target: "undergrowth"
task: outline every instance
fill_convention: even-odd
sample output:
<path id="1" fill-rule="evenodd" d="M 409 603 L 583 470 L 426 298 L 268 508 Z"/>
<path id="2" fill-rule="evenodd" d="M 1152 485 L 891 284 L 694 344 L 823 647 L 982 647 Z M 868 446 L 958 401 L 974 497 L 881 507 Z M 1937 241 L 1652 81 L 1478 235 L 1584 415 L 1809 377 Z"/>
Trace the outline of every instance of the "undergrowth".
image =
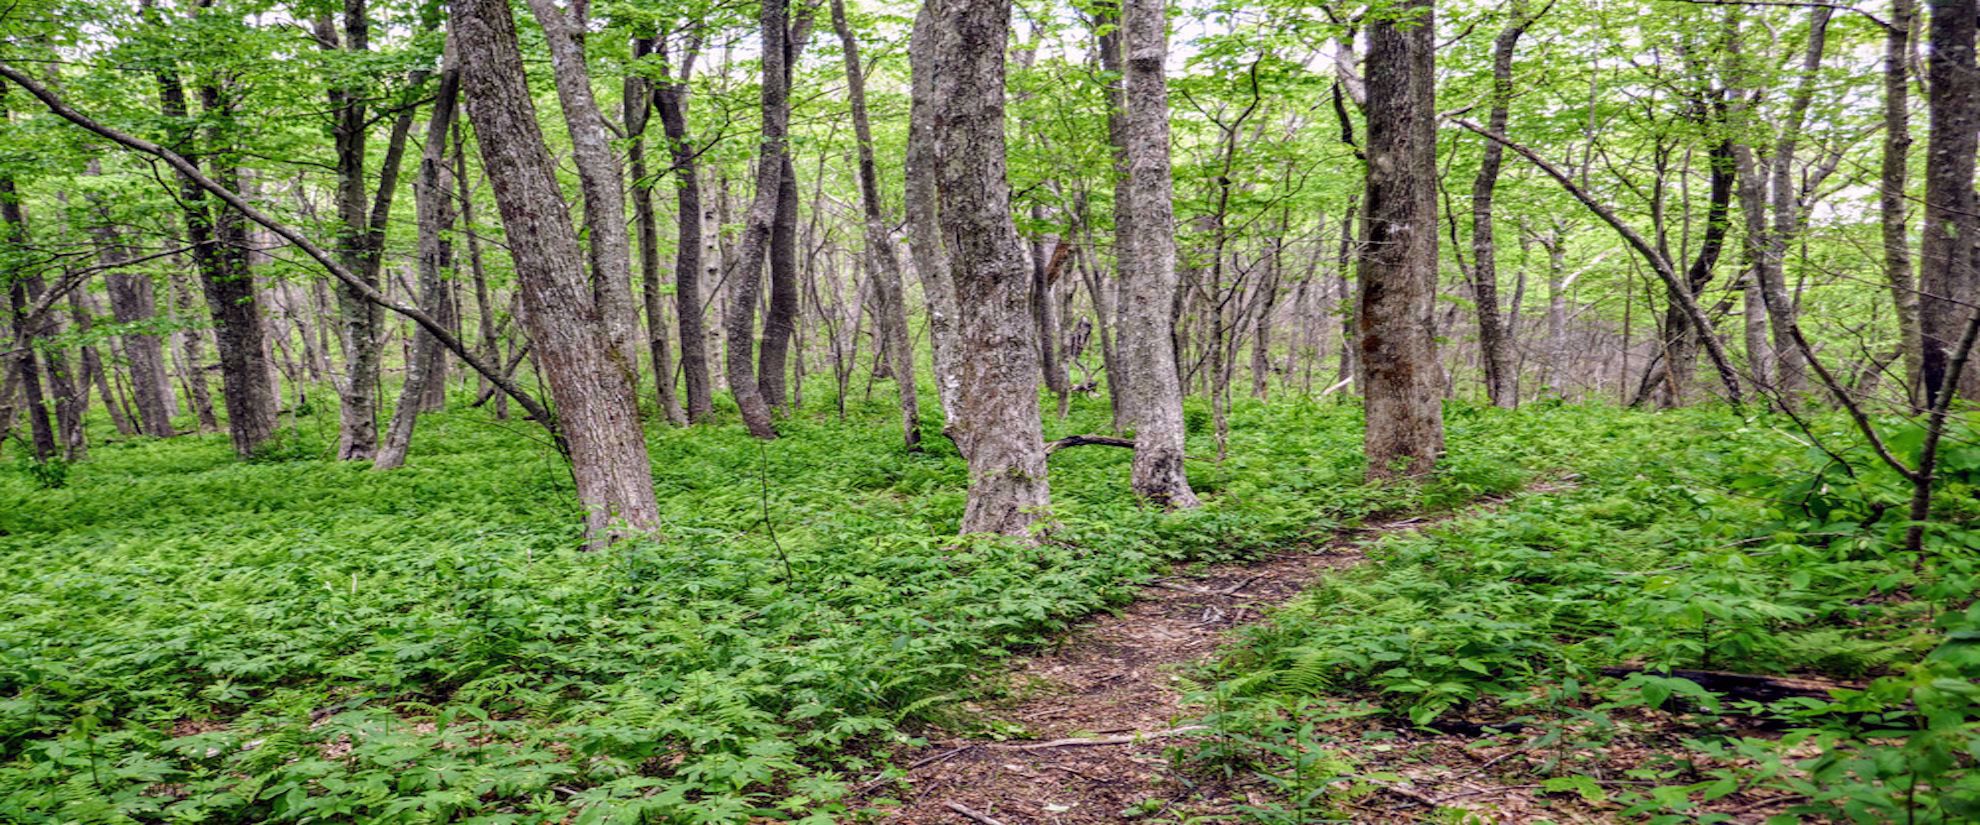
<path id="1" fill-rule="evenodd" d="M 848 789 L 886 769 L 886 754 L 960 689 L 968 675 L 1129 594 L 1133 584 L 1179 560 L 1228 558 L 1292 543 L 1375 512 L 1433 508 L 1520 486 L 1533 470 L 1564 462 L 1613 410 L 1505 411 L 1452 407 L 1448 469 L 1424 485 L 1363 486 L 1358 412 L 1338 405 L 1239 403 L 1231 418 L 1229 461 L 1190 463 L 1190 477 L 1209 502 L 1201 511 L 1167 515 L 1138 506 L 1127 487 L 1127 450 L 1069 449 L 1051 459 L 1057 530 L 1039 547 L 953 540 L 967 473 L 954 448 L 938 438 L 921 455 L 903 452 L 884 397 L 857 404 L 848 422 L 810 411 L 779 424 L 785 437 L 764 445 L 734 426 L 649 431 L 665 537 L 584 553 L 566 470 L 528 429 L 461 406 L 423 419 L 409 466 L 386 474 L 328 459 L 336 428 L 325 411 L 301 418 L 255 461 L 233 461 L 223 435 L 106 441 L 56 483 L 15 468 L 0 478 L 0 822 L 740 822 L 762 819 L 822 822 L 859 816 Z M 1104 405 L 1084 398 L 1053 434 L 1105 431 Z M 1194 433 L 1191 455 L 1211 454 L 1208 433 Z"/>
<path id="2" fill-rule="evenodd" d="M 1972 822 L 1980 816 L 1980 641 L 1980 531 L 1975 524 L 1980 452 L 1969 427 L 1954 435 L 1925 554 L 1902 553 L 1907 486 L 1863 449 L 1823 453 L 1785 423 L 1704 409 L 1650 416 L 1613 413 L 1576 438 L 1576 486 L 1372 546 L 1367 565 L 1328 579 L 1246 635 L 1245 642 L 1212 669 L 1199 696 L 1217 732 L 1186 757 L 1198 766 L 1245 772 L 1274 786 L 1279 802 L 1248 811 L 1261 822 L 1294 822 L 1352 815 L 1345 806 L 1395 777 L 1380 764 L 1356 765 L 1367 730 L 1386 717 L 1407 729 L 1474 715 L 1490 730 L 1518 730 L 1542 775 L 1513 778 L 1633 821 L 1730 821 L 1708 804 L 1736 793 L 1799 799 L 1780 821 Z M 1739 704 L 1670 673 L 1675 669 L 1820 676 L 1862 686 L 1821 699 Z M 1603 765 L 1601 752 L 1646 713 L 1685 739 L 1675 754 L 1650 765 Z M 1829 420 L 1820 434 L 1830 448 L 1855 442 L 1845 421 Z M 1894 440 L 1915 450 L 1915 432 Z"/>

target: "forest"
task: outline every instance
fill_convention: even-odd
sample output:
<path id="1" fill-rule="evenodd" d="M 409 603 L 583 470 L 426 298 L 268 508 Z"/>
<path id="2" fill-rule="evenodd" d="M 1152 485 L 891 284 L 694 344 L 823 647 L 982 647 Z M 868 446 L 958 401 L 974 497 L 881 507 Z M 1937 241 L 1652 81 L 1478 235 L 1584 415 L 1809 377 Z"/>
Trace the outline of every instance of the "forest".
<path id="1" fill-rule="evenodd" d="M 1980 6 L 1976 0 L 342 0 L 13 0 L 0 9 L 0 823 L 945 823 L 1964 823 L 1980 810 Z"/>

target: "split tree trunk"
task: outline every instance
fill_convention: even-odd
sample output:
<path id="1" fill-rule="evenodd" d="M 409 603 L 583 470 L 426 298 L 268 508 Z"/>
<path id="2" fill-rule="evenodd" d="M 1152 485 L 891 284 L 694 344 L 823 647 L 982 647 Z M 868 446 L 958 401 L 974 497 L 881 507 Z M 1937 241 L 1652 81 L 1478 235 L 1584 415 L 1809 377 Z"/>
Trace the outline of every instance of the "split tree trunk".
<path id="1" fill-rule="evenodd" d="M 522 319 L 554 402 L 560 430 L 565 436 L 578 498 L 584 508 L 587 532 L 595 542 L 614 539 L 620 521 L 638 531 L 653 531 L 660 525 L 649 459 L 632 386 L 620 362 L 609 353 L 610 333 L 580 267 L 581 253 L 529 93 L 514 24 L 506 3 L 495 0 L 458 0 L 449 9 L 460 55 L 468 110 L 508 236 L 523 306 Z"/>
<path id="2" fill-rule="evenodd" d="M 673 363 L 668 340 L 664 290 L 661 283 L 657 224 L 652 195 L 653 184 L 646 166 L 646 134 L 653 97 L 651 82 L 641 75 L 629 73 L 623 81 L 623 108 L 626 131 L 629 141 L 627 153 L 640 273 L 647 324 L 647 344 L 654 372 L 658 403 L 670 422 L 676 426 L 685 426 L 687 418 L 676 395 Z M 640 38 L 633 41 L 633 56 L 637 61 L 652 52 L 653 40 Z"/>
<path id="3" fill-rule="evenodd" d="M 688 86 L 699 40 L 691 37 L 683 48 L 678 80 L 671 79 L 654 89 L 655 103 L 668 145 L 677 197 L 677 229 L 675 305 L 681 343 L 681 363 L 688 421 L 702 424 L 712 416 L 712 392 L 707 353 L 708 334 L 704 324 L 701 276 L 705 268 L 703 226 L 705 220 L 696 150 L 689 140 L 686 117 Z M 668 47 L 662 42 L 658 53 L 665 59 Z"/>
<path id="4" fill-rule="evenodd" d="M 415 185 L 417 244 L 418 305 L 430 314 L 441 315 L 447 296 L 443 272 L 445 253 L 442 234 L 451 221 L 452 205 L 444 177 L 447 155 L 447 143 L 458 102 L 459 76 L 456 50 L 450 41 L 446 49 L 439 87 L 428 123 Z M 417 418 L 435 384 L 444 385 L 444 347 L 434 335 L 416 327 L 405 382 L 374 464 L 375 469 L 388 470 L 402 466 L 409 451 Z"/>
<path id="5" fill-rule="evenodd" d="M 757 438 L 770 439 L 777 437 L 770 410 L 755 374 L 754 358 L 756 305 L 760 299 L 766 253 L 777 216 L 781 194 L 789 110 L 785 65 L 787 55 L 787 0 L 763 0 L 760 17 L 762 37 L 761 136 L 755 174 L 756 188 L 747 215 L 734 270 L 730 274 L 731 284 L 724 326 L 726 335 L 725 370 L 729 388 L 749 432 Z"/>

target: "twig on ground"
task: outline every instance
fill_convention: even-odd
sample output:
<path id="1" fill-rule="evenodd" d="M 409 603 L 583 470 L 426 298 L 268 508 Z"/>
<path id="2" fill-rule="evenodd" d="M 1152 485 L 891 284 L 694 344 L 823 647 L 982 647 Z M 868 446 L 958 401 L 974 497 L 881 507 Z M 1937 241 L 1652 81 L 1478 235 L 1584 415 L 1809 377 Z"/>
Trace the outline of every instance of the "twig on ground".
<path id="1" fill-rule="evenodd" d="M 988 745 L 989 748 L 1000 750 L 1033 751 L 1067 747 L 1082 747 L 1124 745 L 1181 735 L 1210 729 L 1204 725 L 1187 725 L 1161 731 L 1104 737 L 1073 737 L 1034 743 L 1013 743 Z"/>
<path id="2" fill-rule="evenodd" d="M 1000 821 L 955 802 L 948 802 L 945 806 L 959 814 L 982 825 L 1004 825 Z"/>

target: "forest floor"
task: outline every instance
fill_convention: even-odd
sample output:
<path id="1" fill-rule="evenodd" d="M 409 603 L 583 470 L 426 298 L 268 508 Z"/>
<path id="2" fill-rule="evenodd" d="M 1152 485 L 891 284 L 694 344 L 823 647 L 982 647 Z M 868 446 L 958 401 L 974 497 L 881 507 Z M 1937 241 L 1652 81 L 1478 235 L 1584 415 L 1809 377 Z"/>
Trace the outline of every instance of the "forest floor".
<path id="1" fill-rule="evenodd" d="M 1364 550 L 1378 540 L 1410 534 L 1575 488 L 1575 476 L 1557 474 L 1510 493 L 1486 496 L 1461 507 L 1411 516 L 1385 513 L 1291 549 L 1243 561 L 1186 568 L 1147 584 L 1122 608 L 1073 628 L 1049 647 L 979 681 L 980 699 L 963 702 L 956 720 L 895 757 L 906 769 L 890 821 L 904 825 L 1087 825 L 1091 823 L 1247 821 L 1287 805 L 1285 788 L 1273 788 L 1254 773 L 1206 770 L 1187 759 L 1188 745 L 1226 735 L 1202 721 L 1209 710 L 1193 692 L 1201 670 L 1229 652 L 1234 630 L 1261 622 L 1321 580 L 1369 561 Z M 1645 710 L 1623 724 L 1632 731 L 1595 748 L 1518 723 L 1446 719 L 1428 728 L 1349 709 L 1324 721 L 1331 739 L 1361 743 L 1338 756 L 1361 777 L 1351 793 L 1307 800 L 1314 808 L 1287 821 L 1416 822 L 1618 822 L 1601 787 L 1640 784 L 1620 778 L 1626 769 L 1684 750 L 1685 720 Z M 1721 822 L 1764 822 L 1803 797 L 1758 790 L 1725 795 L 1700 811 Z M 1561 787 L 1545 782 L 1547 758 L 1565 745 L 1607 779 Z M 1767 736 L 1769 731 L 1733 720 L 1743 734 Z M 1490 718 L 1496 709 L 1486 702 L 1467 715 Z M 877 795 L 890 787 L 876 780 L 860 790 Z"/>
<path id="2" fill-rule="evenodd" d="M 1180 772 L 1169 752 L 1177 737 L 1215 735 L 1206 726 L 1184 722 L 1203 711 L 1186 703 L 1186 669 L 1210 663 L 1235 628 L 1266 618 L 1268 609 L 1291 600 L 1319 578 L 1365 561 L 1361 547 L 1375 538 L 1416 531 L 1525 496 L 1555 493 L 1572 483 L 1556 479 L 1537 482 L 1514 494 L 1490 496 L 1461 509 L 1407 517 L 1374 518 L 1373 524 L 1339 529 L 1323 540 L 1256 559 L 1181 571 L 1146 585 L 1129 605 L 1068 632 L 1053 648 L 1013 663 L 995 688 L 1002 696 L 964 705 L 977 736 L 931 736 L 929 745 L 903 755 L 909 788 L 893 821 L 909 825 L 967 822 L 1002 825 L 1108 823 L 1153 814 L 1202 816 L 1231 815 L 1239 805 L 1260 803 L 1259 790 L 1242 782 L 1212 782 Z M 1396 789 L 1404 810 L 1359 821 L 1418 821 L 1426 798 L 1418 792 Z M 1502 797 L 1501 789 L 1479 780 L 1461 790 Z"/>

